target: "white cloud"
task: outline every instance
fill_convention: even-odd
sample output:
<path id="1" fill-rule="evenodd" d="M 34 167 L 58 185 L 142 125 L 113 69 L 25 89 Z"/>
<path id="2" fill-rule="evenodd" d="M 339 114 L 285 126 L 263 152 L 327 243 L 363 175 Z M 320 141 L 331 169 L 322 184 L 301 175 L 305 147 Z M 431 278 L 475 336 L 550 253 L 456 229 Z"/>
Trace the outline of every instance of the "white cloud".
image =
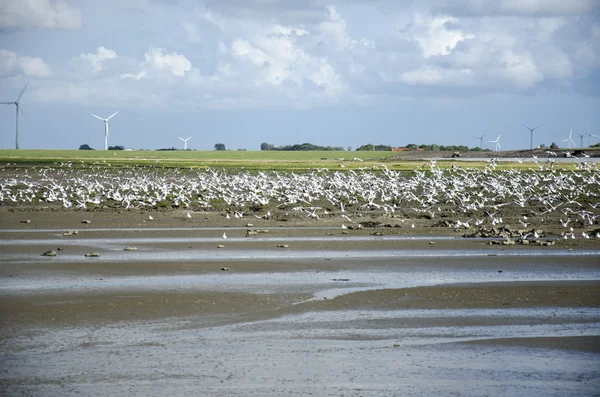
<path id="1" fill-rule="evenodd" d="M 121 46 L 118 54 L 104 47 L 72 57 L 80 62 L 77 69 L 59 69 L 66 64 L 53 61 L 54 75 L 72 77 L 72 92 L 91 101 L 97 98 L 110 99 L 127 88 L 128 97 L 139 106 L 175 103 L 184 107 L 233 107 L 240 108 L 273 106 L 314 107 L 344 102 L 357 103 L 384 95 L 401 95 L 406 98 L 422 95 L 476 95 L 487 92 L 503 93 L 540 92 L 535 90 L 573 89 L 600 67 L 600 24 L 590 16 L 578 17 L 557 14 L 561 5 L 554 4 L 552 10 L 541 3 L 523 0 L 523 4 L 501 0 L 497 4 L 488 0 L 448 2 L 433 0 L 412 8 L 387 0 L 389 7 L 377 7 L 368 2 L 352 0 L 337 2 L 334 7 L 324 0 L 301 1 L 297 0 L 249 0 L 239 7 L 250 12 L 244 13 L 232 5 L 241 3 L 233 0 L 202 1 L 205 8 L 176 11 L 178 18 L 169 19 L 178 29 L 173 30 L 159 24 L 153 24 L 152 36 L 144 36 L 144 40 L 162 44 L 147 50 Z M 50 76 L 53 71 L 41 59 L 22 57 L 9 51 L 0 52 L 0 76 L 30 73 L 39 77 Z M 482 17 L 476 12 L 478 3 L 490 5 L 489 16 Z M 177 53 L 165 46 L 177 40 Z M 60 82 L 56 81 L 50 93 L 59 91 Z M 90 70 L 95 74 L 93 80 L 84 75 Z M 139 50 L 137 58 L 124 55 Z M 140 45 L 133 35 L 132 45 Z M 506 16 L 519 10 L 519 16 Z M 574 1 L 581 7 L 588 3 Z M 405 30 L 399 28 L 409 22 Z"/>
<path id="2" fill-rule="evenodd" d="M 51 67 L 40 58 L 36 57 L 20 56 L 16 53 L 11 51 L 0 50 L 0 76 L 15 75 L 21 73 L 26 77 L 39 78 L 47 78 L 53 75 Z"/>
<path id="3" fill-rule="evenodd" d="M 496 15 L 531 16 L 572 15 L 578 15 L 587 14 L 600 9 L 600 3 L 596 0 L 571 0 L 567 1 L 563 0 L 433 0 L 432 2 L 434 11 L 440 12 L 452 15 L 479 15 L 492 16 Z"/>
<path id="4" fill-rule="evenodd" d="M 15 52 L 3 50 L 0 50 L 0 76 L 5 76 L 13 74 L 17 70 L 18 62 L 18 56 Z"/>
<path id="5" fill-rule="evenodd" d="M 170 72 L 176 76 L 184 76 L 186 72 L 190 71 L 192 68 L 192 64 L 186 57 L 175 52 L 169 54 L 165 53 L 165 49 L 159 48 L 151 48 L 145 55 L 145 64 L 157 70 L 165 70 Z"/>
<path id="6" fill-rule="evenodd" d="M 159 79 L 170 76 L 185 77 L 191 70 L 199 74 L 199 70 L 192 68 L 192 64 L 185 56 L 175 52 L 167 53 L 165 49 L 152 47 L 145 53 L 143 62 L 139 62 L 139 66 L 137 67 L 137 71 L 119 74 L 120 79 L 144 80 L 145 79 Z"/>
<path id="7" fill-rule="evenodd" d="M 331 97 L 340 93 L 344 87 L 341 77 L 327 61 L 326 59 L 312 55 L 296 42 L 296 35 L 271 35 L 272 30 L 292 32 L 292 28 L 276 27 L 274 30 L 271 26 L 264 34 L 254 37 L 251 42 L 239 38 L 233 42 L 231 49 L 234 56 L 245 63 L 254 66 L 251 70 L 247 71 L 258 85 L 267 84 L 274 86 L 285 86 L 289 95 L 297 95 L 296 90 L 309 89 L 304 83 L 310 83 L 318 88 L 326 95 Z M 291 83 L 294 88 L 290 88 Z"/>
<path id="8" fill-rule="evenodd" d="M 50 66 L 44 62 L 41 58 L 37 57 L 19 57 L 19 64 L 23 73 L 27 76 L 37 78 L 43 78 L 52 76 L 52 71 Z"/>
<path id="9" fill-rule="evenodd" d="M 101 46 L 97 48 L 96 53 L 83 53 L 76 57 L 75 59 L 84 61 L 89 67 L 92 71 L 96 73 L 102 71 L 103 67 L 103 62 L 107 60 L 114 59 L 118 57 L 115 51 L 106 48 Z"/>
<path id="10" fill-rule="evenodd" d="M 459 20 L 451 17 L 433 17 L 423 14 L 416 14 L 414 19 L 413 26 L 408 33 L 418 42 L 422 49 L 425 57 L 442 54 L 446 55 L 461 41 L 474 38 L 474 34 L 465 33 L 459 28 L 455 26 Z"/>
<path id="11" fill-rule="evenodd" d="M 64 0 L 0 0 L 0 28 L 9 29 L 50 29 L 73 30 L 81 29 L 82 25 L 81 11 L 79 9 L 72 7 Z"/>
<path id="12" fill-rule="evenodd" d="M 325 40 L 331 42 L 337 50 L 341 51 L 347 48 L 350 41 L 346 29 L 346 23 L 345 21 L 336 10 L 334 6 L 327 6 L 327 19 L 319 25 L 319 29 L 324 36 Z"/>

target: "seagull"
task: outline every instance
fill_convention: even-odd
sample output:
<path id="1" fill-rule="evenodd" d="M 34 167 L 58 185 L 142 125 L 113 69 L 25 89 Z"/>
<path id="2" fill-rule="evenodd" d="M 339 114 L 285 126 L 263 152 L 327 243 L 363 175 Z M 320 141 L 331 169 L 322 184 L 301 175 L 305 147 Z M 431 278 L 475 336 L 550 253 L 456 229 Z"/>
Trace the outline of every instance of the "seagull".
<path id="1" fill-rule="evenodd" d="M 148 217 L 149 220 L 154 220 L 154 219 L 150 214 Z"/>
<path id="2" fill-rule="evenodd" d="M 224 232 L 222 236 L 222 239 L 227 239 L 227 236 L 225 232 Z"/>
<path id="3" fill-rule="evenodd" d="M 193 217 L 191 215 L 188 211 L 187 216 L 187 218 L 190 219 Z"/>

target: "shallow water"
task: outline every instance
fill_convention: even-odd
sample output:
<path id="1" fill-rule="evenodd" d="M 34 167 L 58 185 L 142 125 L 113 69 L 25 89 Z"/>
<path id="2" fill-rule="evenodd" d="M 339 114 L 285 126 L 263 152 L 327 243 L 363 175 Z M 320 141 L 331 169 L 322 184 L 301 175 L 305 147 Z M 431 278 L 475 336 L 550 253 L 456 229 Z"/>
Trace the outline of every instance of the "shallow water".
<path id="1" fill-rule="evenodd" d="M 62 329 L 38 329 L 36 334 L 14 339 L 0 357 L 4 372 L 0 373 L 0 386 L 9 395 L 85 396 L 118 395 L 142 396 L 153 395 L 304 396 L 308 395 L 367 396 L 400 395 L 404 396 L 453 395 L 470 396 L 493 395 L 595 396 L 600 388 L 599 354 L 541 348 L 521 348 L 499 345 L 470 345 L 463 342 L 507 337 L 580 336 L 600 334 L 600 311 L 596 309 L 529 309 L 523 310 L 426 310 L 377 312 L 363 311 L 308 313 L 263 321 L 205 328 L 202 317 L 141 323 L 124 323 L 95 327 L 77 327 Z M 430 326 L 426 321 L 431 318 L 439 319 L 501 317 L 521 318 L 522 323 L 490 326 Z M 553 316 L 554 323 L 544 324 L 542 320 Z"/>
<path id="2" fill-rule="evenodd" d="M 194 395 L 229 396 L 464 396 L 597 396 L 600 390 L 600 353 L 559 349 L 551 344 L 541 348 L 509 346 L 502 339 L 600 337 L 600 308 L 562 308 L 546 307 L 525 309 L 346 310 L 249 317 L 238 317 L 237 313 L 165 318 L 151 321 L 119 321 L 97 324 L 25 326 L 0 344 L 0 395 L 47 396 L 96 396 L 117 395 L 140 396 L 187 396 Z M 41 303 L 52 294 L 63 294 L 67 301 L 78 294 L 116 296 L 125 292 L 174 292 L 209 291 L 260 294 L 307 294 L 311 300 L 329 299 L 356 291 L 492 282 L 496 284 L 530 281 L 600 280 L 600 266 L 594 266 L 594 257 L 600 258 L 600 250 L 501 249 L 404 249 L 336 250 L 259 248 L 255 243 L 334 241 L 367 242 L 385 239 L 390 245 L 413 237 L 329 236 L 318 238 L 228 238 L 224 244 L 236 242 L 236 248 L 216 249 L 222 238 L 85 238 L 0 240 L 0 247 L 17 243 L 25 251 L 30 244 L 69 246 L 69 252 L 98 247 L 100 258 L 83 258 L 81 254 L 64 254 L 51 258 L 25 252 L 0 253 L 0 264 L 15 269 L 16 277 L 0 277 L 0 297 L 8 300 L 18 297 L 34 297 Z M 85 269 L 86 263 L 134 268 L 141 262 L 163 263 L 159 274 L 126 276 L 100 275 Z M 171 272 L 168 265 L 186 262 L 214 261 L 215 269 L 209 273 L 185 274 Z M 318 270 L 277 270 L 278 263 L 309 263 L 317 259 L 325 259 Z M 212 244 L 204 248 L 178 249 L 165 245 L 175 242 Z M 244 261 L 261 264 L 262 271 L 244 271 Z M 231 272 L 219 272 L 221 261 L 231 268 Z M 78 263 L 74 267 L 58 269 L 62 263 Z M 138 246 L 138 251 L 126 252 L 124 246 Z M 419 240 L 435 240 L 430 235 Z"/>

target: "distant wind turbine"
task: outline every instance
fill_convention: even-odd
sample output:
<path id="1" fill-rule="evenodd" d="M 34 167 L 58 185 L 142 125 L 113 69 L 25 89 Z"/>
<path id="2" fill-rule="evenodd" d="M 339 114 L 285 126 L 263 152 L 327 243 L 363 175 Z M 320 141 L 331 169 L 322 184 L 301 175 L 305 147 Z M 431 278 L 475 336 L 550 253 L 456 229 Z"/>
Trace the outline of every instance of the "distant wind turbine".
<path id="1" fill-rule="evenodd" d="M 191 140 L 191 136 L 189 137 L 185 139 L 184 139 L 180 137 L 178 137 L 180 140 L 184 142 L 184 149 L 182 150 L 187 150 L 187 142 L 190 138 Z"/>
<path id="2" fill-rule="evenodd" d="M 583 139 L 586 134 L 581 134 L 576 132 L 576 134 L 580 136 L 580 148 L 584 148 Z"/>
<path id="3" fill-rule="evenodd" d="M 501 135 L 501 133 L 496 139 L 496 140 L 489 141 L 492 143 L 495 143 L 495 151 L 497 152 L 500 147 L 501 150 L 501 146 L 499 142 Z"/>
<path id="4" fill-rule="evenodd" d="M 572 139 L 572 128 L 570 132 L 570 133 L 567 139 L 560 141 L 563 142 L 568 142 L 568 147 L 570 150 L 571 146 L 571 142 L 575 147 L 575 143 Z"/>
<path id="5" fill-rule="evenodd" d="M 0 104 L 12 105 L 13 103 L 16 107 L 16 130 L 15 145 L 15 149 L 18 150 L 19 148 L 19 111 L 24 117 L 28 118 L 20 106 L 20 102 L 19 102 L 22 96 L 28 85 L 28 83 L 27 82 L 25 86 L 22 90 L 15 101 L 11 102 L 0 102 Z"/>
<path id="6" fill-rule="evenodd" d="M 472 137 L 480 140 L 480 148 L 483 149 L 484 149 L 484 143 L 483 139 L 487 133 L 487 130 L 483 135 L 479 137 L 478 136 L 474 136 Z"/>
<path id="7" fill-rule="evenodd" d="M 544 125 L 542 124 L 541 124 L 533 128 L 531 128 L 524 124 L 522 124 L 523 126 L 529 130 L 530 130 L 531 135 L 530 136 L 530 149 L 533 149 L 533 131 Z"/>
<path id="8" fill-rule="evenodd" d="M 119 113 L 119 111 L 116 112 L 107 118 L 105 119 L 96 115 L 92 114 L 91 115 L 96 118 L 100 120 L 104 121 L 105 125 L 105 146 L 104 150 L 108 150 L 108 120 L 109 120 L 113 117 Z"/>
<path id="9" fill-rule="evenodd" d="M 588 146 L 591 146 L 591 137 L 600 138 L 600 136 L 592 134 L 591 133 L 590 128 L 589 130 L 589 126 L 586 125 L 588 132 Z"/>

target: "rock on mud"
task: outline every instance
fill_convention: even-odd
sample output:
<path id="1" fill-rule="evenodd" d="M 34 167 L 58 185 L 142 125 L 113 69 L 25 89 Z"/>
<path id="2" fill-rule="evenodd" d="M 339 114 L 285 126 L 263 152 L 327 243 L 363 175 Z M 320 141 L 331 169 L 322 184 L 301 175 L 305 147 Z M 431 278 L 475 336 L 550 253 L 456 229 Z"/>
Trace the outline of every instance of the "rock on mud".
<path id="1" fill-rule="evenodd" d="M 93 253 L 87 253 L 86 252 L 85 257 L 100 257 L 100 253 L 96 252 L 91 252 Z"/>

